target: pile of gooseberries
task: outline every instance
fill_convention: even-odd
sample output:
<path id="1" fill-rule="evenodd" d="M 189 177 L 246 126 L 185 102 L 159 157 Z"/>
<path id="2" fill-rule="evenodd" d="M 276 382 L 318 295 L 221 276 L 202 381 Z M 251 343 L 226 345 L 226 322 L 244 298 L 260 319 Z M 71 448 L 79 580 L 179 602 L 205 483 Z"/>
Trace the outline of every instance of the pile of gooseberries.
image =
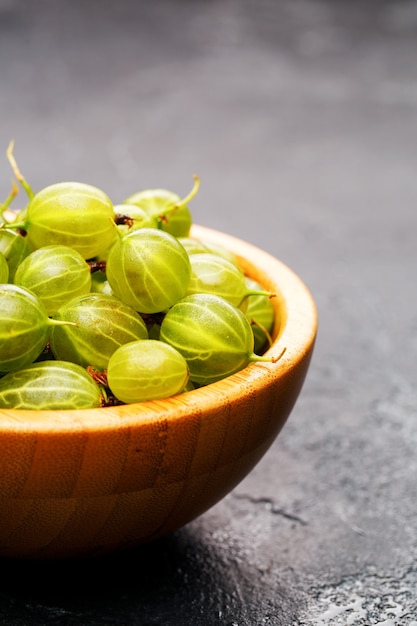
<path id="1" fill-rule="evenodd" d="M 34 192 L 18 168 L 11 143 L 6 153 L 16 180 L 9 195 L 0 207 L 0 407 L 18 409 L 83 409 L 167 398 L 216 382 L 243 369 L 252 361 L 276 361 L 279 357 L 262 356 L 270 344 L 275 314 L 272 294 L 243 272 L 236 257 L 229 250 L 191 236 L 192 216 L 188 205 L 198 192 L 200 181 L 195 175 L 192 190 L 183 198 L 167 189 L 144 189 L 115 204 L 100 188 L 80 182 L 58 182 Z M 26 206 L 16 210 L 11 206 L 22 187 Z"/>

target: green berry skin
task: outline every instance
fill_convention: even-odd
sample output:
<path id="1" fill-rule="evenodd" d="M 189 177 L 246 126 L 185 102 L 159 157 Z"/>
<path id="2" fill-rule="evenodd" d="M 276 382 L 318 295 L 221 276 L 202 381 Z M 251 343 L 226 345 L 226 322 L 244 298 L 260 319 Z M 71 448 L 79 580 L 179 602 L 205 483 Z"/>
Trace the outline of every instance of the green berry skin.
<path id="1" fill-rule="evenodd" d="M 189 379 L 189 372 L 187 363 L 181 354 L 168 344 L 155 340 L 133 342 L 122 346 L 110 358 L 107 373 L 108 386 L 117 399 L 125 403 L 132 403 L 171 397 L 182 392 Z"/>
<path id="2" fill-rule="evenodd" d="M 191 213 L 187 205 L 181 204 L 181 199 L 176 193 L 163 189 L 147 189 L 136 193 L 132 195 L 123 202 L 126 204 L 130 204 L 139 206 L 143 209 L 155 220 L 160 220 L 160 228 L 178 238 L 189 236 L 192 223 L 192 218 Z M 178 208 L 174 209 L 177 204 Z"/>
<path id="3" fill-rule="evenodd" d="M 252 330 L 254 335 L 254 350 L 256 354 L 260 354 L 266 347 L 268 340 L 268 334 L 272 333 L 275 321 L 275 310 L 271 299 L 264 295 L 254 295 L 247 299 L 248 303 L 245 313 L 252 326 Z M 248 288 L 253 291 L 262 289 L 262 285 L 254 280 L 247 277 L 246 281 Z"/>
<path id="4" fill-rule="evenodd" d="M 186 248 L 188 255 L 203 253 L 210 253 L 222 257 L 239 268 L 238 260 L 235 255 L 220 244 L 217 244 L 213 242 L 202 239 L 195 239 L 191 237 L 179 237 L 179 242 Z"/>
<path id="5" fill-rule="evenodd" d="M 243 312 L 226 300 L 216 295 L 210 294 L 194 294 L 184 298 L 173 306 L 166 314 L 162 322 L 160 332 L 160 340 L 164 341 L 176 348 L 186 359 L 190 372 L 190 380 L 198 385 L 206 385 L 220 380 L 244 368 L 248 364 L 253 353 L 254 341 L 252 330 L 249 322 Z"/>
<path id="6" fill-rule="evenodd" d="M 0 300 L 1 304 L 0 317 L 0 372 L 8 372 L 23 368 L 35 361 L 44 349 L 48 339 L 50 322 L 44 306 L 34 294 L 24 288 L 11 284 L 1 284 L 0 289 Z"/>
<path id="7" fill-rule="evenodd" d="M 207 241 L 203 239 L 199 242 L 206 247 L 208 252 L 219 255 L 235 265 L 238 266 L 238 261 L 236 257 L 233 253 L 223 246 L 221 244 L 210 241 Z"/>
<path id="8" fill-rule="evenodd" d="M 16 231 L 5 228 L 0 230 L 0 251 L 5 257 L 9 267 L 9 282 L 13 282 L 14 276 L 20 263 L 32 252 L 26 238 Z"/>
<path id="9" fill-rule="evenodd" d="M 91 366 L 99 370 L 106 369 L 110 358 L 116 349 L 125 343 L 140 339 L 148 339 L 148 333 L 146 324 L 138 313 L 129 306 L 113 296 L 105 294 L 92 293 L 72 300 L 58 310 L 54 317 L 55 320 L 71 322 L 71 325 L 56 325 L 51 328 L 50 337 L 50 346 L 56 359 L 74 362 L 84 367 Z"/>
<path id="10" fill-rule="evenodd" d="M 191 237 L 179 237 L 178 240 L 183 246 L 186 250 L 189 255 L 202 253 L 206 253 L 210 252 L 209 248 L 205 244 L 199 240 L 195 239 Z"/>
<path id="11" fill-rule="evenodd" d="M 72 363 L 57 361 L 41 361 L 30 365 L 20 370 L 6 374 L 0 381 L 0 407 L 12 409 L 47 410 L 88 409 L 100 407 L 102 402 L 102 394 L 99 386 L 82 367 Z"/>
<path id="12" fill-rule="evenodd" d="M 53 316 L 60 307 L 73 298 L 89 293 L 91 286 L 91 274 L 89 266 L 79 252 L 67 246 L 59 245 L 50 245 L 36 250 L 23 260 L 17 269 L 14 279 L 14 283 L 32 291 L 43 303 L 49 316 Z"/>
<path id="13" fill-rule="evenodd" d="M 198 293 L 211 293 L 226 299 L 235 306 L 239 306 L 248 291 L 244 274 L 238 267 L 223 257 L 212 253 L 197 253 L 190 255 L 191 271 L 191 276 L 186 295 Z"/>
<path id="14" fill-rule="evenodd" d="M 110 286 L 116 297 L 125 302 L 139 312 L 149 314 L 165 311 L 185 295 L 189 283 L 191 272 L 190 260 L 184 248 L 175 237 L 163 231 L 150 228 L 142 228 L 131 232 L 119 239 L 113 246 L 107 258 L 106 273 Z"/>
<path id="15" fill-rule="evenodd" d="M 29 203 L 25 219 L 25 227 L 29 244 L 35 249 L 52 244 L 66 245 L 78 251 L 84 259 L 90 259 L 106 251 L 117 238 L 117 230 L 114 220 L 115 216 L 113 204 L 106 194 L 96 187 L 84 183 L 68 182 L 63 182 L 50 185 L 37 193 Z"/>
<path id="16" fill-rule="evenodd" d="M 0 252 L 0 284 L 3 284 L 8 282 L 9 276 L 9 266 L 6 259 L 4 255 Z"/>

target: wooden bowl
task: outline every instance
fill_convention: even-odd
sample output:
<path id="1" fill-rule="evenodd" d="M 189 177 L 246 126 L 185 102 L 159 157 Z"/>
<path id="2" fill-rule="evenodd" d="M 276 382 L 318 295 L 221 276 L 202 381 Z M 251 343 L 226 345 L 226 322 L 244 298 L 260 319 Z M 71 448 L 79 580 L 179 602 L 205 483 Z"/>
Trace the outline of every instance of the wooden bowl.
<path id="1" fill-rule="evenodd" d="M 0 557 L 43 559 L 79 557 L 109 553 L 154 540 L 183 526 L 218 502 L 246 476 L 265 453 L 282 428 L 300 392 L 310 362 L 317 329 L 317 314 L 313 299 L 305 285 L 291 270 L 269 254 L 241 240 L 195 225 L 191 234 L 222 245 L 237 254 L 245 271 L 267 289 L 275 292 L 276 319 L 273 344 L 266 354 L 277 355 L 285 348 L 283 357 L 276 363 L 253 362 L 244 370 L 221 381 L 173 398 L 136 404 L 88 410 L 48 411 L 0 410 Z"/>

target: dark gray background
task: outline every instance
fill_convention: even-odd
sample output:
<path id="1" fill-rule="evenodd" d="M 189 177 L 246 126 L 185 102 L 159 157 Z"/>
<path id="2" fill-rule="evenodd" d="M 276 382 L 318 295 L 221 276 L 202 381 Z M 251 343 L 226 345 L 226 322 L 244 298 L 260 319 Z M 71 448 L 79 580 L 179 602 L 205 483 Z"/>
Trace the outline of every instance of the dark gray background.
<path id="1" fill-rule="evenodd" d="M 283 432 L 253 472 L 222 502 L 178 533 L 142 550 L 84 564 L 2 562 L 3 580 L 0 592 L 0 625 L 89 624 L 225 626 L 417 625 L 417 497 L 416 284 L 417 262 L 417 3 L 413 1 L 259 0 L 181 0 L 146 2 L 130 0 L 0 0 L 0 156 L 0 197 L 7 197 L 12 176 L 4 153 L 11 138 L 20 167 L 35 190 L 55 181 L 75 179 L 100 186 L 117 202 L 140 188 L 162 186 L 186 195 L 195 172 L 201 176 L 201 190 L 191 206 L 196 222 L 234 234 L 271 252 L 295 270 L 311 289 L 319 309 L 320 325 L 316 350 L 304 390 Z"/>

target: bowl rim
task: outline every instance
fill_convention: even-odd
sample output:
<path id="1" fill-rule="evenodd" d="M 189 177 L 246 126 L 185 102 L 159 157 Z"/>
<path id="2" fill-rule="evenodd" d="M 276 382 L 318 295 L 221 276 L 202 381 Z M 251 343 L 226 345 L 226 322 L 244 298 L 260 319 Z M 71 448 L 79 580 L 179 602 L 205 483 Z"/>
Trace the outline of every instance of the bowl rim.
<path id="1" fill-rule="evenodd" d="M 216 409 L 221 399 L 224 403 L 225 396 L 229 402 L 241 400 L 242 396 L 275 384 L 311 352 L 317 334 L 318 318 L 316 305 L 310 290 L 296 273 L 272 254 L 253 244 L 226 233 L 194 223 L 190 236 L 222 245 L 237 256 L 244 272 L 262 283 L 265 289 L 276 292 L 276 296 L 272 299 L 276 312 L 280 311 L 282 317 L 278 327 L 277 323 L 273 335 L 273 343 L 263 356 L 271 357 L 283 354 L 277 362 L 254 361 L 242 370 L 208 386 L 199 388 L 166 399 L 91 409 L 45 410 L 0 409 L 0 433 L 18 432 L 47 434 L 93 432 L 144 426 L 163 420 L 180 420 L 190 415 Z"/>

